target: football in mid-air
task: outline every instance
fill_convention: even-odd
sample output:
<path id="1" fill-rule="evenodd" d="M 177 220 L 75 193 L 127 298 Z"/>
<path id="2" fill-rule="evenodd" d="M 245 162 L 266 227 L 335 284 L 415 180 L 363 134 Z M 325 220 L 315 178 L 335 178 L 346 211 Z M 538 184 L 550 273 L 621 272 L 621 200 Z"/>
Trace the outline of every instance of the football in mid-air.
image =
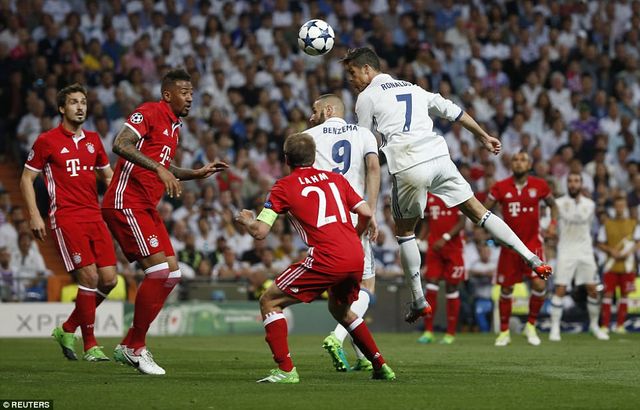
<path id="1" fill-rule="evenodd" d="M 335 38 L 334 32 L 331 26 L 325 21 L 318 19 L 312 19 L 303 24 L 300 29 L 298 35 L 298 45 L 306 54 L 316 56 L 325 54 L 331 50 L 334 44 Z"/>

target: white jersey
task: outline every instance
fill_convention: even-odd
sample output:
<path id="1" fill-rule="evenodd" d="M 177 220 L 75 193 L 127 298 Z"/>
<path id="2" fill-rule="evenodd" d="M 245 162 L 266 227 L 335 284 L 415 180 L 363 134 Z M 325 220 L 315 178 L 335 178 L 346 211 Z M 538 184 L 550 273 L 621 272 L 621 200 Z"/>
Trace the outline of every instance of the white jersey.
<path id="1" fill-rule="evenodd" d="M 316 145 L 316 156 L 314 168 L 341 173 L 349 182 L 354 189 L 361 197 L 365 196 L 366 167 L 365 156 L 378 153 L 377 141 L 372 132 L 365 128 L 346 123 L 342 118 L 328 118 L 324 123 L 304 131 L 313 137 Z"/>
<path id="2" fill-rule="evenodd" d="M 558 257 L 589 258 L 593 259 L 593 242 L 591 232 L 595 217 L 595 211 L 596 207 L 594 201 L 581 195 L 578 201 L 566 195 L 557 199 L 556 202 L 558 209 Z"/>
<path id="3" fill-rule="evenodd" d="M 459 106 L 438 94 L 431 93 L 416 85 L 408 82 L 394 79 L 389 74 L 378 74 L 359 95 L 356 104 L 356 111 L 359 126 L 381 133 L 383 139 L 381 149 L 386 157 L 390 173 L 394 174 L 437 157 L 450 155 L 445 139 L 434 132 L 431 114 L 453 121 L 459 119 L 463 112 Z"/>

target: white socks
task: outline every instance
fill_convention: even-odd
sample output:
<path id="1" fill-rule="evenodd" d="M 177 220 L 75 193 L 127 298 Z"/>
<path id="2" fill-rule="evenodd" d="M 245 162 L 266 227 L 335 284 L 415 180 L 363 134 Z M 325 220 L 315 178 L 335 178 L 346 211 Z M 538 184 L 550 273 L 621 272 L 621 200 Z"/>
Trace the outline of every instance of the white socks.
<path id="1" fill-rule="evenodd" d="M 400 255 L 402 268 L 411 288 L 412 296 L 413 301 L 424 299 L 424 293 L 421 283 L 420 272 L 421 256 L 415 239 L 415 235 L 403 237 L 398 236 L 396 237 L 400 248 Z"/>
<path id="2" fill-rule="evenodd" d="M 358 299 L 352 303 L 350 307 L 353 312 L 360 318 L 362 318 L 366 312 L 368 308 L 370 301 L 370 297 L 369 293 L 362 289 L 358 293 Z M 348 331 L 341 325 L 337 325 L 334 331 L 336 338 L 342 343 L 348 334 Z"/>
<path id="3" fill-rule="evenodd" d="M 587 297 L 587 308 L 589 316 L 590 322 L 590 327 L 599 327 L 600 305 L 598 298 Z"/>
<path id="4" fill-rule="evenodd" d="M 487 230 L 493 237 L 506 246 L 512 249 L 520 255 L 527 261 L 528 261 L 535 256 L 524 244 L 508 225 L 501 219 L 493 214 L 489 211 L 481 218 L 478 224 L 480 226 Z"/>
<path id="5" fill-rule="evenodd" d="M 560 329 L 560 325 L 563 309 L 562 298 L 554 294 L 551 299 L 550 317 L 551 319 L 551 329 Z"/>

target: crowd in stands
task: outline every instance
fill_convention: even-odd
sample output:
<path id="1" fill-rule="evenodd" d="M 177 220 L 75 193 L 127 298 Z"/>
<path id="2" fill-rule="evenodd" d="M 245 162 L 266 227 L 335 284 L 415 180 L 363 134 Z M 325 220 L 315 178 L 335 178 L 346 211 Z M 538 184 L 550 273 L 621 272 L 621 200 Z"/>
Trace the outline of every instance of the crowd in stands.
<path id="1" fill-rule="evenodd" d="M 384 71 L 454 100 L 503 142 L 503 153 L 495 158 L 478 147 L 471 134 L 457 124 L 435 119 L 436 129 L 446 138 L 453 159 L 481 198 L 493 183 L 510 175 L 510 155 L 525 149 L 533 160 L 533 173 L 549 181 L 556 195 L 564 194 L 568 170 L 582 172 L 586 192 L 597 202 L 599 215 L 605 216 L 615 194 L 627 194 L 632 215 L 640 203 L 640 146 L 637 121 L 640 99 L 640 1 L 511 0 L 423 1 L 393 0 L 298 1 L 136 0 L 9 0 L 0 2 L 0 139 L 8 155 L 24 159 L 38 133 L 57 125 L 56 90 L 75 81 L 88 86 L 90 115 L 84 127 L 98 131 L 108 152 L 124 120 L 141 102 L 159 99 L 159 79 L 168 68 L 182 65 L 190 72 L 194 86 L 194 108 L 180 131 L 181 149 L 175 160 L 181 167 L 195 167 L 220 158 L 233 166 L 212 180 L 185 183 L 183 198 L 161 202 L 160 207 L 186 278 L 206 278 L 212 280 L 245 280 L 257 285 L 300 256 L 303 245 L 282 217 L 267 240 L 255 241 L 232 219 L 238 208 L 258 209 L 274 180 L 287 173 L 282 158 L 282 141 L 288 134 L 306 129 L 312 101 L 323 93 L 335 93 L 345 101 L 348 121 L 354 122 L 354 96 L 339 60 L 350 47 L 372 46 L 384 61 Z M 389 207 L 390 180 L 384 166 L 378 218 L 381 234 L 374 248 L 379 276 L 402 277 Z M 297 28 L 309 18 L 322 18 L 335 28 L 336 46 L 326 57 L 309 57 L 297 49 Z M 469 227 L 467 262 L 473 269 L 495 257 L 495 247 L 486 248 Z M 18 250 L 26 228 L 3 208 L 0 212 L 0 230 L 12 225 L 21 238 L 7 236 L 6 250 Z M 553 241 L 548 241 L 548 255 L 553 258 Z M 0 253 L 2 270 L 8 257 Z"/>

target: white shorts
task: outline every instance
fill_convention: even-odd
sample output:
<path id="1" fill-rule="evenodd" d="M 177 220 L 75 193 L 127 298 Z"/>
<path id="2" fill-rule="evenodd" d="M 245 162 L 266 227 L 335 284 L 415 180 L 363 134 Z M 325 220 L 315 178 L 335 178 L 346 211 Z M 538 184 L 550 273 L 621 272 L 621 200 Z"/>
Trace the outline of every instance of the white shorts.
<path id="1" fill-rule="evenodd" d="M 371 243 L 367 235 L 363 235 L 362 240 L 362 244 L 364 252 L 365 257 L 364 258 L 364 269 L 362 278 L 363 280 L 373 278 L 375 277 L 375 260 L 373 256 L 373 252 L 372 248 Z"/>
<path id="2" fill-rule="evenodd" d="M 568 286 L 574 281 L 575 286 L 579 286 L 585 284 L 596 284 L 600 283 L 599 277 L 597 271 L 597 266 L 593 257 L 586 257 L 580 258 L 559 256 L 557 262 L 556 270 L 553 276 L 555 285 Z"/>
<path id="3" fill-rule="evenodd" d="M 418 217 L 423 217 L 426 206 L 428 192 L 438 195 L 449 208 L 459 205 L 473 196 L 473 192 L 469 184 L 460 173 L 448 155 L 432 159 L 392 175 L 392 211 L 395 219 L 408 219 Z"/>

